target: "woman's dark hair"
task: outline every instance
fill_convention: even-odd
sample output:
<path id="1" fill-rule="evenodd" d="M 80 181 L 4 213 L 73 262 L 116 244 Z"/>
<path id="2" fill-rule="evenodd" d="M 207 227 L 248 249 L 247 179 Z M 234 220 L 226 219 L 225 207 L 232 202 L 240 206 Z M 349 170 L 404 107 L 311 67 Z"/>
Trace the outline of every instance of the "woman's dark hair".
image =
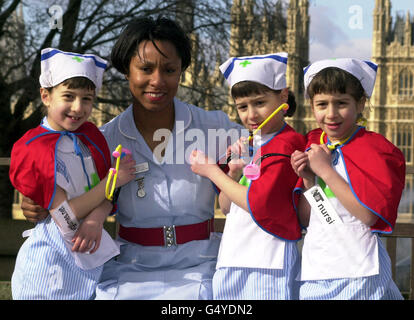
<path id="1" fill-rule="evenodd" d="M 112 50 L 111 57 L 112 64 L 121 74 L 128 74 L 130 62 L 134 55 L 139 54 L 138 49 L 139 44 L 143 41 L 151 41 L 157 50 L 164 56 L 166 55 L 155 45 L 155 40 L 159 40 L 170 41 L 175 47 L 182 63 L 182 72 L 191 64 L 191 44 L 190 40 L 181 27 L 173 21 L 167 18 L 159 17 L 155 20 L 150 17 L 142 17 L 133 20 L 125 27 Z"/>
<path id="2" fill-rule="evenodd" d="M 314 76 L 307 88 L 307 92 L 311 100 L 312 100 L 315 94 L 324 93 L 334 93 L 349 94 L 357 101 L 359 101 L 363 98 L 367 96 L 359 80 L 354 76 L 348 72 L 336 67 L 329 67 L 322 70 Z"/>
<path id="3" fill-rule="evenodd" d="M 252 81 L 242 81 L 235 84 L 231 89 L 231 94 L 233 99 L 238 98 L 261 94 L 271 91 L 277 94 L 280 94 L 281 90 L 273 90 L 266 86 L 262 84 Z M 295 113 L 296 107 L 296 100 L 293 92 L 289 90 L 288 95 L 288 99 L 287 104 L 290 106 L 285 115 L 286 116 L 291 117 Z"/>

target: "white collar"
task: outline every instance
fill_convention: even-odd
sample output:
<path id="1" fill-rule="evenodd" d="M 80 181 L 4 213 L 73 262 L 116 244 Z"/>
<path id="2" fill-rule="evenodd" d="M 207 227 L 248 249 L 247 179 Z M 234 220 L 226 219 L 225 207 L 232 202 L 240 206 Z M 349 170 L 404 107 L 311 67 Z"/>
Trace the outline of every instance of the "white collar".
<path id="1" fill-rule="evenodd" d="M 260 146 L 269 141 L 275 134 L 274 132 L 269 134 L 259 135 L 257 134 L 253 136 L 253 142 L 254 146 Z"/>
<path id="2" fill-rule="evenodd" d="M 74 151 L 73 140 L 67 136 L 62 136 L 57 146 L 57 150 L 58 150 L 64 153 L 71 153 Z M 41 125 L 48 130 L 57 132 L 53 129 L 48 122 L 46 115 L 41 121 Z M 77 142 L 77 143 L 82 145 L 82 140 L 81 142 L 79 138 Z"/>
<path id="3" fill-rule="evenodd" d="M 130 139 L 137 140 L 137 134 L 139 134 L 134 121 L 133 112 L 133 106 L 131 105 L 120 115 L 120 119 L 118 123 L 118 129 L 122 135 Z M 177 130 L 176 129 L 176 122 L 180 121 L 184 122 L 184 126 L 180 126 L 180 131 L 175 133 L 177 134 L 186 129 L 190 124 L 192 120 L 192 116 L 191 111 L 188 104 L 185 103 L 174 97 L 175 118 L 175 122 L 173 131 Z"/>

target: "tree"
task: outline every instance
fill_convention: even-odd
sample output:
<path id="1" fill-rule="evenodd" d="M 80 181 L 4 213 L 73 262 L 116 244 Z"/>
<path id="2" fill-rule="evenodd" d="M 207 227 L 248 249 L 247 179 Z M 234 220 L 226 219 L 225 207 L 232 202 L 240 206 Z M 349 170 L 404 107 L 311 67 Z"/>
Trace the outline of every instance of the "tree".
<path id="1" fill-rule="evenodd" d="M 42 48 L 53 47 L 66 51 L 95 53 L 109 60 L 110 49 L 123 27 L 133 18 L 142 15 L 162 15 L 174 18 L 183 23 L 187 32 L 198 35 L 191 39 L 197 39 L 199 48 L 203 55 L 193 59 L 203 59 L 202 64 L 207 67 L 214 66 L 216 51 L 225 52 L 228 45 L 229 16 L 231 0 L 224 0 L 211 2 L 192 0 L 122 0 L 118 1 L 108 0 L 62 0 L 58 2 L 46 1 L 0 0 L 0 60 L 2 64 L 0 71 L 0 127 L 2 134 L 0 141 L 0 157 L 9 157 L 14 142 L 28 130 L 38 125 L 42 116 L 39 96 L 40 52 Z M 123 109 L 127 106 L 129 94 L 124 78 L 109 66 L 105 74 L 104 87 L 105 96 L 100 95 L 97 101 Z M 13 198 L 13 188 L 8 177 L 8 166 L 0 168 L 0 186 L 2 193 L 0 200 L 0 217 L 10 217 Z M 203 92 L 202 88 L 191 88 L 199 92 Z M 212 50 L 210 43 L 216 44 Z"/>

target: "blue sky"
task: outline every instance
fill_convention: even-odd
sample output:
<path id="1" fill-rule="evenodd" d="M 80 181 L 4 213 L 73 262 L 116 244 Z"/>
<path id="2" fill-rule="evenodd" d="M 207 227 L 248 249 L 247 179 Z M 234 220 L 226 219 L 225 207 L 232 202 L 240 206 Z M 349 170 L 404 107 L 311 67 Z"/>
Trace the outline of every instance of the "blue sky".
<path id="1" fill-rule="evenodd" d="M 373 12 L 375 4 L 375 0 L 309 0 L 309 13 L 311 21 L 310 26 L 310 56 L 309 58 L 311 62 L 322 59 L 336 57 L 352 57 L 364 59 L 371 59 L 373 20 Z M 408 10 L 414 22 L 414 0 L 391 0 L 392 9 L 391 13 L 394 19 L 397 13 L 401 14 L 405 17 Z"/>
<path id="2" fill-rule="evenodd" d="M 375 0 L 309 0 L 310 30 L 309 36 L 310 44 L 309 58 L 310 62 L 327 58 L 352 57 L 364 59 L 371 59 L 372 46 L 373 12 L 375 4 Z M 405 17 L 407 11 L 410 11 L 412 21 L 414 21 L 414 0 L 391 0 L 392 8 L 392 15 L 395 19 L 396 12 Z M 58 3 L 67 3 L 67 0 L 35 0 L 43 5 Z M 289 0 L 281 0 L 287 3 L 289 3 Z M 272 0 L 275 2 L 280 0 Z"/>

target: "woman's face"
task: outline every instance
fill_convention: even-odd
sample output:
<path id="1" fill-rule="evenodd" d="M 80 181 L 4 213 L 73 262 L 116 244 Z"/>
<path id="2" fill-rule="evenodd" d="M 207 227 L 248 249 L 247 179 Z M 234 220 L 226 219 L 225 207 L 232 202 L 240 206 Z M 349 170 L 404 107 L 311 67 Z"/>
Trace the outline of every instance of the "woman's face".
<path id="1" fill-rule="evenodd" d="M 139 44 L 138 49 L 139 55 L 135 55 L 131 60 L 127 77 L 133 98 L 134 107 L 143 108 L 148 111 L 161 111 L 166 108 L 173 107 L 173 99 L 176 94 L 180 80 L 181 74 L 181 59 L 178 55 L 175 47 L 170 41 L 160 40 L 154 40 L 155 44 L 163 54 L 160 53 L 151 41 L 144 41 Z"/>

